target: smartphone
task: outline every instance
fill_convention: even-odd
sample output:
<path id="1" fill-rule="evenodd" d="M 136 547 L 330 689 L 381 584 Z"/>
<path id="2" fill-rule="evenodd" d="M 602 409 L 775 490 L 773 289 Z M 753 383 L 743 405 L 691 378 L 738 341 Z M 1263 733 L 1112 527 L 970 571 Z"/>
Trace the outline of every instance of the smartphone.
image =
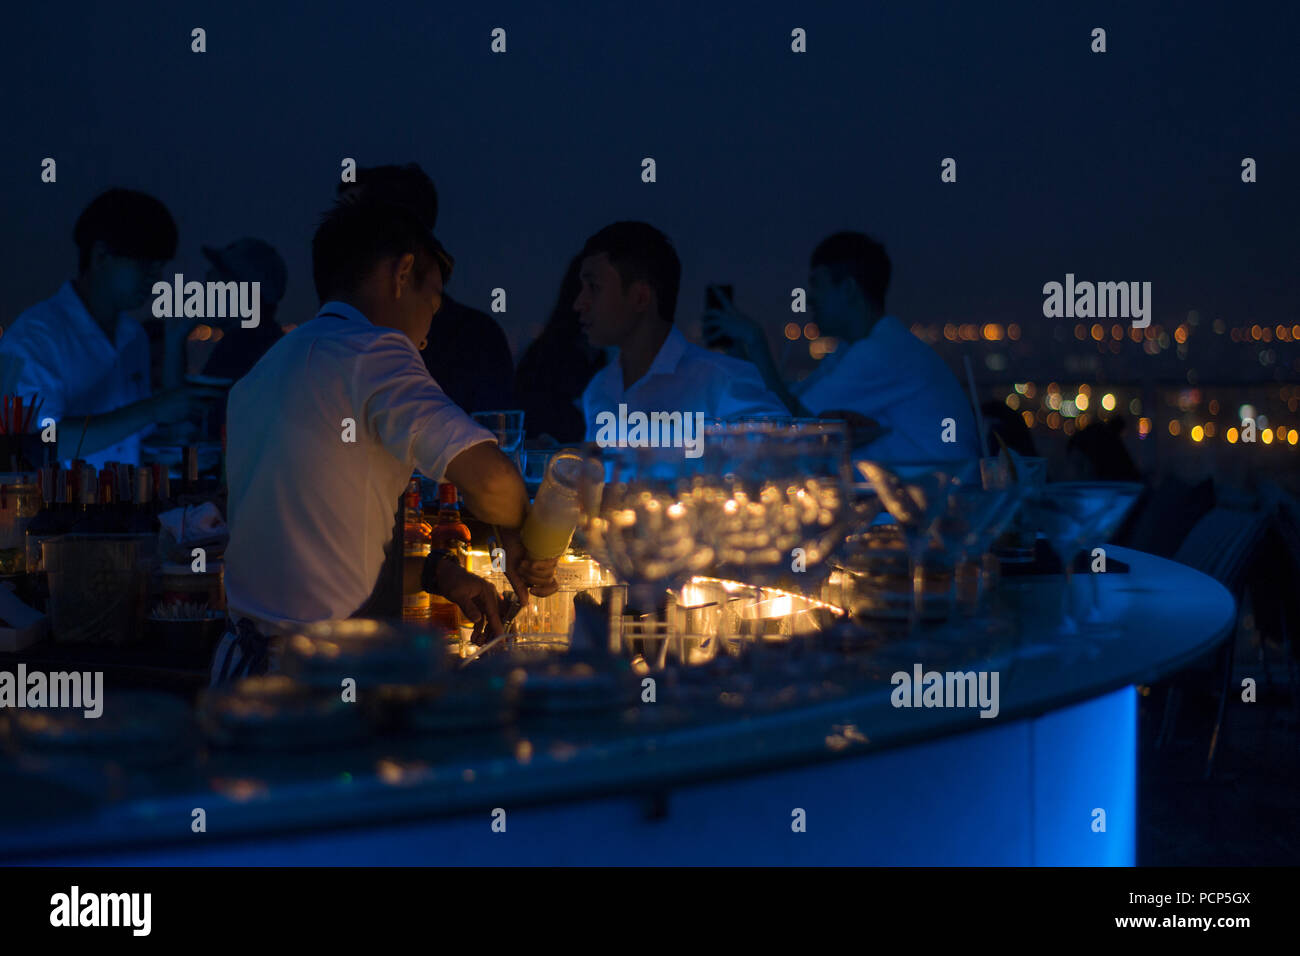
<path id="1" fill-rule="evenodd" d="M 730 302 L 734 302 L 733 295 L 733 286 L 729 284 L 710 284 L 706 288 L 705 310 L 723 309 L 723 297 Z M 727 351 L 735 344 L 729 336 L 718 336 L 705 342 L 708 348 Z"/>

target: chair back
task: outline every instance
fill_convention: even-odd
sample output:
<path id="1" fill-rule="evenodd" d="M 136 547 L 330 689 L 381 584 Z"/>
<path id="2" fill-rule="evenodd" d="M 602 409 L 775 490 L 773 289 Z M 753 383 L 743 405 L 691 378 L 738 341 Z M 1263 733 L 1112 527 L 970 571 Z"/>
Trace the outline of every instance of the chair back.
<path id="1" fill-rule="evenodd" d="M 1239 598 L 1247 568 L 1267 527 L 1268 515 L 1257 511 L 1242 511 L 1216 506 L 1195 525 L 1174 556 L 1174 560 L 1214 577 L 1235 596 Z"/>

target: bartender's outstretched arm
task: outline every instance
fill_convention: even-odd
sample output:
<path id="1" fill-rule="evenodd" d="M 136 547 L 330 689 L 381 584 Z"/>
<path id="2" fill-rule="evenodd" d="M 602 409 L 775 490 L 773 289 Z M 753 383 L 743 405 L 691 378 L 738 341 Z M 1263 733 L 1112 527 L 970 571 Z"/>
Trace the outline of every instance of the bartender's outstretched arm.
<path id="1" fill-rule="evenodd" d="M 185 419 L 205 402 L 223 399 L 225 394 L 217 390 L 194 386 L 181 386 L 119 408 L 82 419 L 75 416 L 66 417 L 58 424 L 58 433 L 65 444 L 60 444 L 59 455 L 63 458 L 72 458 L 79 452 L 83 455 L 94 454 L 105 449 L 150 425 L 174 423 Z"/>
<path id="2" fill-rule="evenodd" d="M 506 554 L 506 573 L 521 603 L 526 603 L 528 592 L 545 597 L 559 589 L 554 575 L 559 559 L 536 560 L 529 557 L 519 535 L 528 507 L 527 491 L 521 476 L 511 460 L 501 452 L 495 443 L 490 441 L 473 445 L 456 455 L 445 468 L 445 479 L 461 490 L 467 504 L 477 518 L 500 529 Z"/>

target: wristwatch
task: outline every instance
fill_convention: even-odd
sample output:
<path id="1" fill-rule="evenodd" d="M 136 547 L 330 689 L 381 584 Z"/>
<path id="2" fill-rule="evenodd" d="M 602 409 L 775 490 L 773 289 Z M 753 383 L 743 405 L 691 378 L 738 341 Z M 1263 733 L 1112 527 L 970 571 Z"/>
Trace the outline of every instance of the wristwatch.
<path id="1" fill-rule="evenodd" d="M 448 559 L 460 567 L 460 561 L 456 553 L 449 549 L 437 549 L 431 551 L 427 557 L 421 572 L 421 587 L 430 594 L 438 594 L 437 586 L 438 576 L 437 567 L 443 561 Z"/>

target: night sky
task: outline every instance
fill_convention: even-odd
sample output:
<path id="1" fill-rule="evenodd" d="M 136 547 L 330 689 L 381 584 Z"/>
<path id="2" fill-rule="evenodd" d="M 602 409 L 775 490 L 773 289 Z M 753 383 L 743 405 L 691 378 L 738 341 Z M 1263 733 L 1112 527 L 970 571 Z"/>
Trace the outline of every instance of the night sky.
<path id="1" fill-rule="evenodd" d="M 258 3 L 144 4 L 25 4 L 6 10 L 3 179 L 5 189 L 0 322 L 54 292 L 76 265 L 70 230 L 78 212 L 96 193 L 115 184 L 147 190 L 169 204 L 180 226 L 181 247 L 172 269 L 203 278 L 199 245 L 258 235 L 280 248 L 291 273 L 280 322 L 301 322 L 315 312 L 308 245 L 317 218 L 334 194 L 343 156 L 365 164 L 419 161 L 441 191 L 440 236 L 458 260 L 451 293 L 485 310 L 493 286 L 507 289 L 508 312 L 500 317 L 518 357 L 551 308 L 564 266 L 588 234 L 615 218 L 644 218 L 670 234 L 685 264 L 677 321 L 695 336 L 706 281 L 733 281 L 739 306 L 779 329 L 817 239 L 840 228 L 863 229 L 884 241 L 896 265 L 889 309 L 908 322 L 1053 322 L 1042 317 L 1042 284 L 1074 272 L 1079 279 L 1152 281 L 1156 322 L 1178 321 L 1193 308 L 1209 319 L 1298 322 L 1296 287 L 1300 183 L 1295 4 L 1115 3 L 1080 5 L 794 3 L 598 5 L 505 4 L 355 3 L 321 0 L 280 10 Z M 658 183 L 642 184 L 640 162 L 649 155 L 658 163 Z M 507 29 L 508 53 L 490 53 L 490 30 Z M 958 160 L 958 183 L 940 183 L 942 158 Z M 1106 28 L 1108 53 L 1090 53 L 1091 29 Z M 808 53 L 789 51 L 793 27 L 807 29 Z M 58 183 L 39 182 L 45 156 L 58 161 Z M 1256 158 L 1259 182 L 1242 184 L 1239 163 Z M 194 26 L 207 30 L 207 53 L 189 51 Z"/>

